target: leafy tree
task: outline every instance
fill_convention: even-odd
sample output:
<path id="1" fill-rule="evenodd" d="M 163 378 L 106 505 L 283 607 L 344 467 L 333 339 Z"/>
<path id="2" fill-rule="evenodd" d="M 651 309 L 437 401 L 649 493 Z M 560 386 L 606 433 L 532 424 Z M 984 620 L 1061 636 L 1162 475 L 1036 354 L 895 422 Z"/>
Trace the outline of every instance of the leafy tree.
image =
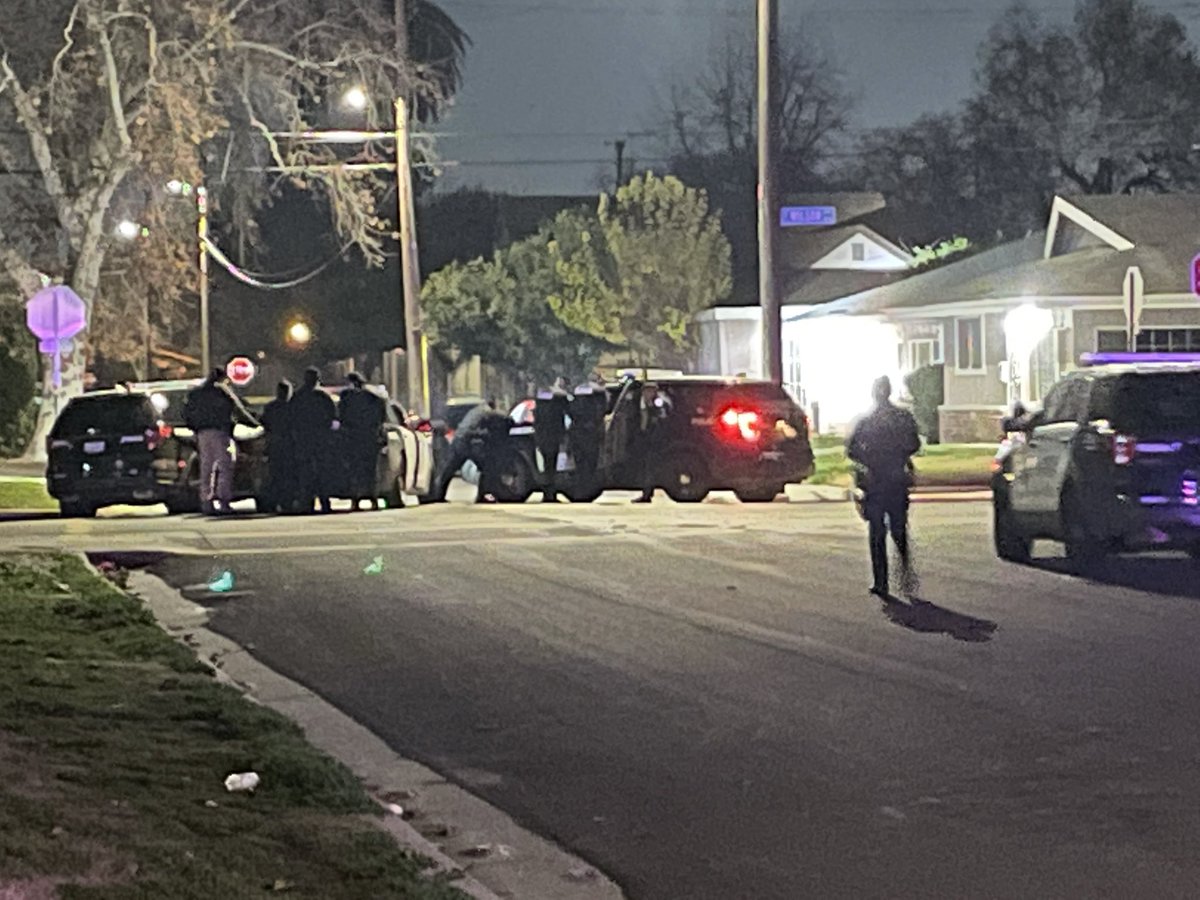
<path id="1" fill-rule="evenodd" d="M 318 168 L 338 162 L 344 151 L 276 136 L 316 128 L 328 117 L 343 87 L 362 83 L 380 101 L 400 90 L 414 98 L 418 113 L 431 116 L 458 81 L 466 37 L 434 6 L 421 0 L 398 11 L 383 0 L 293 0 L 287 3 L 254 3 L 249 0 L 9 0 L 0 23 L 0 170 L 0 205 L 13 212 L 0 227 L 0 268 L 26 297 L 40 284 L 40 272 L 70 285 L 92 308 L 93 338 L 120 352 L 131 309 L 148 289 L 161 318 L 184 289 L 194 246 L 194 219 L 183 203 L 173 210 L 163 186 L 174 179 L 210 184 L 213 207 L 253 238 L 253 215 L 285 186 L 318 198 L 341 242 L 356 245 L 369 262 L 381 263 L 389 226 L 377 212 L 387 179 Z M 148 226 L 138 248 L 115 249 L 113 226 L 124 217 Z M 87 347 L 81 347 L 65 365 L 63 394 L 80 391 Z M 424 53 L 440 54 L 423 64 L 396 39 L 399 31 Z M 43 404 L 38 433 L 46 432 L 55 402 Z"/>

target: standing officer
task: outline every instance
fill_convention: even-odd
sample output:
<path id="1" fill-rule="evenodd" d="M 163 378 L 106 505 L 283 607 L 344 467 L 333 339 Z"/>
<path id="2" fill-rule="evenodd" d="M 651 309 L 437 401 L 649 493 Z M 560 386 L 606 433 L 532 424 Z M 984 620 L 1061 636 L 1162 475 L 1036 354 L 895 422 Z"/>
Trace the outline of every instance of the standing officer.
<path id="1" fill-rule="evenodd" d="M 641 390 L 639 428 L 633 449 L 638 458 L 642 474 L 642 494 L 632 502 L 637 503 L 651 503 L 656 488 L 655 479 L 657 472 L 657 455 L 660 448 L 658 434 L 661 424 L 669 414 L 671 406 L 669 398 L 659 392 L 656 384 L 644 384 Z"/>
<path id="2" fill-rule="evenodd" d="M 203 383 L 189 392 L 185 403 L 184 416 L 185 425 L 195 433 L 200 461 L 200 498 L 202 511 L 206 514 L 231 514 L 236 457 L 236 447 L 233 437 L 234 424 L 244 424 L 255 428 L 259 424 L 245 408 L 229 386 L 227 374 L 219 368 L 213 368 Z"/>
<path id="3" fill-rule="evenodd" d="M 289 405 L 298 478 L 298 495 L 299 512 L 312 513 L 314 497 L 319 501 L 321 512 L 331 512 L 328 468 L 331 463 L 332 430 L 336 411 L 333 399 L 320 388 L 319 370 L 312 366 L 305 371 L 303 384 L 295 393 Z"/>
<path id="4" fill-rule="evenodd" d="M 607 394 L 605 385 L 599 375 L 593 375 L 587 382 L 576 387 L 570 405 L 570 426 L 567 438 L 569 451 L 574 462 L 574 496 L 597 497 L 601 491 L 599 464 L 604 435 L 604 420 L 607 409 Z"/>
<path id="5" fill-rule="evenodd" d="M 261 418 L 266 434 L 266 444 L 268 468 L 266 487 L 264 491 L 265 508 L 271 512 L 289 512 L 295 501 L 296 464 L 291 419 L 290 401 L 293 393 L 292 384 L 285 379 L 278 383 L 275 398 L 264 407 Z"/>
<path id="6" fill-rule="evenodd" d="M 570 399 L 565 389 L 565 380 L 558 378 L 551 389 L 538 392 L 535 405 L 534 424 L 535 447 L 541 460 L 541 471 L 543 487 L 543 502 L 557 502 L 557 478 L 558 460 L 566 433 L 568 410 Z"/>
<path id="7" fill-rule="evenodd" d="M 874 408 L 856 424 L 846 444 L 847 457 L 860 467 L 860 486 L 864 493 L 863 512 L 869 526 L 869 541 L 873 576 L 872 593 L 882 598 L 890 597 L 887 547 L 887 534 L 889 530 L 899 552 L 903 571 L 902 589 L 909 595 L 917 589 L 911 562 L 907 528 L 912 457 L 921 447 L 916 421 L 911 413 L 892 404 L 890 400 L 892 386 L 887 376 L 877 379 L 873 386 Z"/>
<path id="8" fill-rule="evenodd" d="M 378 462 L 383 439 L 383 427 L 386 416 L 385 400 L 365 386 L 362 377 L 355 371 L 347 376 L 348 386 L 340 394 L 338 411 L 341 439 L 346 450 L 349 464 L 349 493 L 353 510 L 358 510 L 361 499 L 368 499 L 373 510 L 379 509 L 378 484 Z"/>

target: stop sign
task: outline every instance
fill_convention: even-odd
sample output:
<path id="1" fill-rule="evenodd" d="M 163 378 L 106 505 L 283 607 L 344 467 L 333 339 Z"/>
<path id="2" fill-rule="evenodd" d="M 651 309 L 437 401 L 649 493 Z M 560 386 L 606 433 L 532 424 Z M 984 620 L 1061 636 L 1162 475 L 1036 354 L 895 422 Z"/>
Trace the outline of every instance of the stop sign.
<path id="1" fill-rule="evenodd" d="M 230 360 L 226 368 L 226 373 L 232 383 L 239 387 L 247 385 L 254 377 L 257 369 L 251 359 L 240 355 Z"/>

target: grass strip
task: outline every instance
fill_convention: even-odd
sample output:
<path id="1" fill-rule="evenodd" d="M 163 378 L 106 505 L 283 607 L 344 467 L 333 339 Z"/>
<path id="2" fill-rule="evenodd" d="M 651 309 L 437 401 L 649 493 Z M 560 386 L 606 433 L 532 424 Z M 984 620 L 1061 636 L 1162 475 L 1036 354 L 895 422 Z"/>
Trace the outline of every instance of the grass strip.
<path id="1" fill-rule="evenodd" d="M 217 682 L 188 649 L 166 636 L 139 602 L 94 573 L 79 558 L 57 555 L 0 555 L 0 895 L 125 900 L 148 898 L 245 898 L 284 893 L 292 897 L 430 900 L 460 900 L 465 896 L 446 880 L 426 878 L 424 861 L 404 852 L 369 819 L 380 814 L 350 771 L 307 744 L 299 727 Z M 232 794 L 223 788 L 226 775 L 247 770 L 261 774 L 257 792 Z"/>

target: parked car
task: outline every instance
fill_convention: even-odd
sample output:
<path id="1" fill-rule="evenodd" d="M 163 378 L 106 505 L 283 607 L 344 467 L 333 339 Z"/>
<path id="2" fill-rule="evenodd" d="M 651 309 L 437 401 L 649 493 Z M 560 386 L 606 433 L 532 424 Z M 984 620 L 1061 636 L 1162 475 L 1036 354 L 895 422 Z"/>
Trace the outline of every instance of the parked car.
<path id="1" fill-rule="evenodd" d="M 1005 423 L 1006 430 L 1019 433 L 1019 439 L 1008 441 L 998 456 L 992 485 L 995 551 L 1002 559 L 1028 562 L 1035 538 L 1062 541 L 1068 557 L 1083 571 L 1110 553 L 1154 549 L 1181 549 L 1200 559 L 1200 360 L 1194 357 L 1144 359 L 1132 353 L 1091 358 L 1094 364 L 1066 376 L 1049 391 L 1041 409 Z"/>

